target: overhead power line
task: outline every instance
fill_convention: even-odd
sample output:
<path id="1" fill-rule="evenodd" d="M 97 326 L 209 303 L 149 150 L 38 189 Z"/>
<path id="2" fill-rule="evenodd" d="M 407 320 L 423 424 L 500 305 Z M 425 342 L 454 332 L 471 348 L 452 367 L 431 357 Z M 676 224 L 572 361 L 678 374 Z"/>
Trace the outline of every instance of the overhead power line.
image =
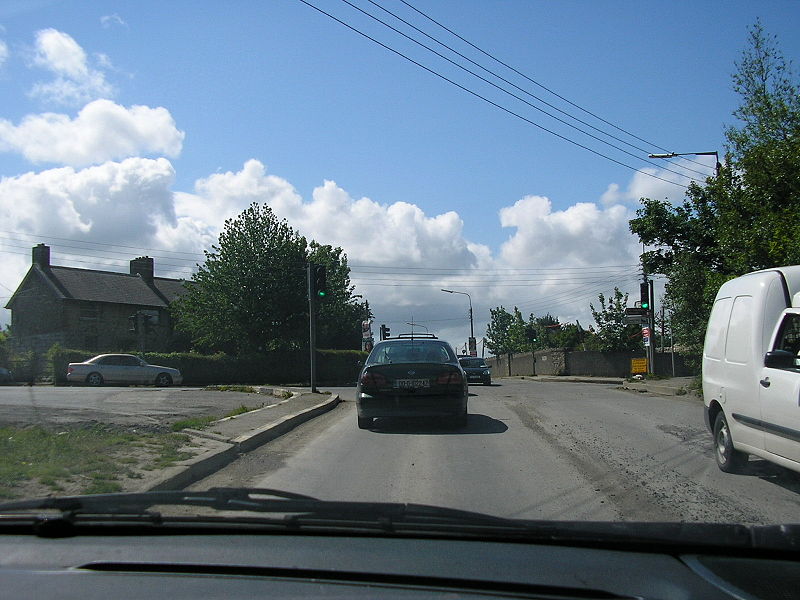
<path id="1" fill-rule="evenodd" d="M 630 143 L 591 124 L 576 117 L 517 85 L 493 71 L 483 66 L 394 13 L 385 8 L 373 0 L 368 0 L 371 4 L 475 66 L 506 84 L 573 120 L 627 146 L 639 151 L 641 154 L 635 154 L 584 130 L 545 110 L 533 104 L 454 61 L 359 7 L 348 0 L 340 0 L 349 6 L 436 55 L 473 76 L 563 124 L 575 130 L 634 158 L 683 177 L 693 178 L 668 168 L 664 168 L 649 160 L 644 160 L 643 155 L 649 155 L 653 151 Z M 677 164 L 669 163 L 686 170 L 704 176 L 709 174 Z M 656 148 L 663 149 L 659 146 L 650 144 Z"/>
<path id="2" fill-rule="evenodd" d="M 659 176 L 623 162 L 596 150 L 544 126 L 500 104 L 421 63 L 360 30 L 341 19 L 315 5 L 307 0 L 298 0 L 302 3 L 367 39 L 437 77 L 496 108 L 560 139 L 625 168 L 655 179 L 686 189 L 688 186 L 676 182 Z M 682 177 L 691 178 L 682 174 Z"/>
<path id="3" fill-rule="evenodd" d="M 533 84 L 573 107 L 609 126 L 639 141 L 668 153 L 672 152 L 654 142 L 651 142 L 607 120 L 595 113 L 581 106 L 532 78 L 516 68 L 479 47 L 445 25 L 414 6 L 406 0 L 399 0 L 406 6 L 421 16 L 455 37 L 485 56 L 513 72 Z M 705 166 L 701 162 L 691 159 L 688 161 Z"/>

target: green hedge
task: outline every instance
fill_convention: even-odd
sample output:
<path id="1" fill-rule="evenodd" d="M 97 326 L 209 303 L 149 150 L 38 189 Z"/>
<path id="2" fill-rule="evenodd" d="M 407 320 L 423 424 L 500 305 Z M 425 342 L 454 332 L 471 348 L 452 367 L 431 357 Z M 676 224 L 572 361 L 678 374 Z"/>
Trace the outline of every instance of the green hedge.
<path id="1" fill-rule="evenodd" d="M 235 357 L 223 354 L 207 355 L 192 353 L 146 353 L 142 356 L 148 363 L 176 368 L 182 372 L 184 385 L 237 384 L 308 384 L 310 379 L 309 370 L 309 352 L 300 350 L 291 350 Z M 353 350 L 317 350 L 317 385 L 345 385 L 355 383 L 362 363 L 366 360 L 367 353 Z M 95 356 L 96 352 L 62 348 L 55 346 L 47 353 L 54 383 L 65 384 L 68 362 L 81 362 Z"/>

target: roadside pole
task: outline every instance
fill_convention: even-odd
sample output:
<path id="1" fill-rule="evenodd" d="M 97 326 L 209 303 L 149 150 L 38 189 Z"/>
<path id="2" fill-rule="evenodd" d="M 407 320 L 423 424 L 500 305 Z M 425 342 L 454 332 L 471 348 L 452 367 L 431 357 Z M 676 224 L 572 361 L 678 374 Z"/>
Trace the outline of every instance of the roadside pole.
<path id="1" fill-rule="evenodd" d="M 649 286 L 649 323 L 651 339 L 650 346 L 649 346 L 651 361 L 651 374 L 656 374 L 655 365 L 655 346 L 654 342 L 656 329 L 655 326 L 655 316 L 654 293 L 654 281 L 650 278 L 648 282 Z"/>
<path id="2" fill-rule="evenodd" d="M 314 265 L 310 263 L 307 266 L 307 282 L 309 305 L 309 331 L 310 353 L 310 385 L 312 393 L 317 393 L 316 382 L 316 354 L 315 350 L 316 344 L 316 329 L 315 325 L 316 317 L 315 310 L 316 306 L 313 273 L 314 275 Z"/>

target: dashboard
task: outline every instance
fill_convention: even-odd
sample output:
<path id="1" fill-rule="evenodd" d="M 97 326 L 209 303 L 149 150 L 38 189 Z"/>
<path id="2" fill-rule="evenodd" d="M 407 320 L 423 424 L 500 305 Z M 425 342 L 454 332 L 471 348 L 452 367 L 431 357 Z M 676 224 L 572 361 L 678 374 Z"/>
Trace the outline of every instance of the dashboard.
<path id="1" fill-rule="evenodd" d="M 11 597 L 106 599 L 160 598 L 183 599 L 249 598 L 269 596 L 275 598 L 323 598 L 356 597 L 407 598 L 468 597 L 708 599 L 796 597 L 800 584 L 800 563 L 787 559 L 698 554 L 677 554 L 540 544 L 338 535 L 270 534 L 162 534 L 150 535 L 82 535 L 58 539 L 13 534 L 0 536 L 0 596 Z"/>

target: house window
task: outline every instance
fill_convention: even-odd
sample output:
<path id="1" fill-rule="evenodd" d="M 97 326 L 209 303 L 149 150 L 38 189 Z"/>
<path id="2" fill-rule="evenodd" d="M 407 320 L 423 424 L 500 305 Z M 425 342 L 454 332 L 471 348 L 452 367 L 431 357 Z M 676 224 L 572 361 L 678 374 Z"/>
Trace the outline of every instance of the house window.
<path id="1" fill-rule="evenodd" d="M 79 316 L 80 320 L 96 320 L 100 317 L 99 305 L 95 304 L 81 304 Z"/>

